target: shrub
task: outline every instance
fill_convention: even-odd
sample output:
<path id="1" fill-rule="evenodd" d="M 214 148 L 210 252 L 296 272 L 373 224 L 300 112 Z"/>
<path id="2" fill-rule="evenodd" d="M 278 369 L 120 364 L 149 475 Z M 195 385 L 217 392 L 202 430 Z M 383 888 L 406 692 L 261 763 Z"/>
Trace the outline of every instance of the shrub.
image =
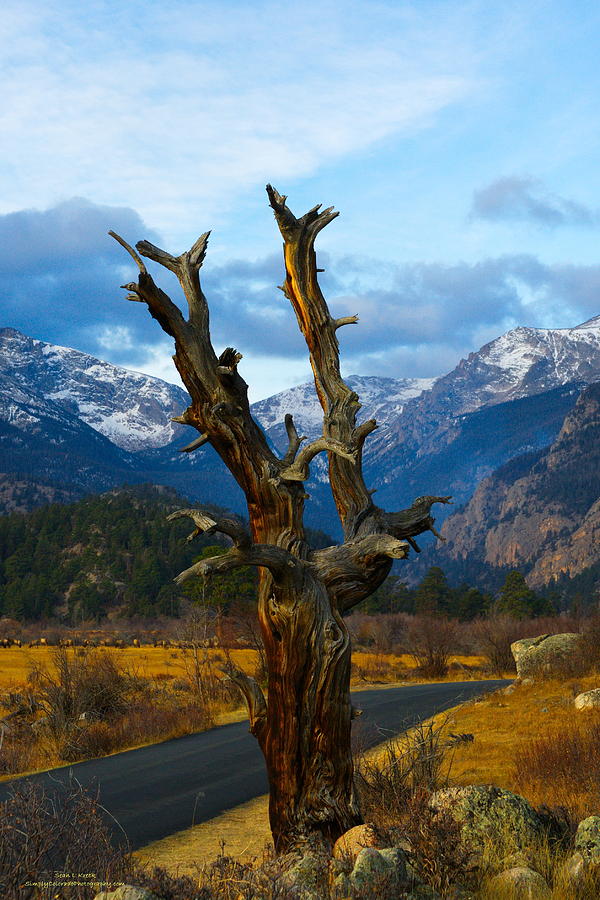
<path id="1" fill-rule="evenodd" d="M 473 623 L 473 632 L 478 648 L 487 661 L 490 669 L 495 674 L 512 673 L 516 672 L 516 665 L 511 650 L 511 644 L 523 637 L 523 623 L 511 616 L 506 615 L 496 615 L 486 619 L 480 619 Z"/>
<path id="2" fill-rule="evenodd" d="M 570 723 L 568 727 L 554 729 L 530 741 L 520 743 L 515 750 L 514 762 L 515 782 L 517 789 L 526 794 L 544 796 L 546 801 L 563 805 L 570 813 L 589 814 L 596 811 L 600 796 L 600 714 L 591 710 L 581 714 L 579 721 Z M 588 811 L 580 805 L 586 796 L 594 807 Z"/>
<path id="3" fill-rule="evenodd" d="M 414 617 L 408 629 L 409 652 L 413 657 L 420 673 L 427 677 L 436 678 L 443 678 L 447 674 L 449 656 L 453 651 L 456 640 L 457 630 L 457 623 L 442 616 L 432 615 L 419 615 Z"/>
<path id="4" fill-rule="evenodd" d="M 50 730 L 58 741 L 63 741 L 84 712 L 88 718 L 103 720 L 122 712 L 126 706 L 127 676 L 119 668 L 113 656 L 105 651 L 88 651 L 81 657 L 64 647 L 56 647 L 51 655 L 55 672 L 43 669 L 39 664 L 35 664 L 27 677 L 37 701 L 48 717 Z"/>
<path id="5" fill-rule="evenodd" d="M 100 757 L 110 753 L 117 748 L 117 743 L 115 729 L 105 722 L 100 721 L 91 723 L 86 727 L 82 727 L 71 733 L 69 737 L 59 749 L 60 757 L 67 761 Z"/>
<path id="6" fill-rule="evenodd" d="M 31 731 L 27 723 L 17 723 L 13 721 L 9 730 L 4 731 L 0 730 L 0 775 L 11 775 L 27 770 L 30 766 L 32 760 L 34 748 L 31 738 Z"/>
<path id="7" fill-rule="evenodd" d="M 448 896 L 448 891 L 453 884 L 459 883 L 463 885 L 469 882 L 475 871 L 471 851 L 462 840 L 461 827 L 448 811 L 434 810 L 429 806 L 429 793 L 425 791 L 417 791 L 410 799 L 403 828 L 403 833 L 410 843 L 410 856 L 412 865 L 421 879 L 444 896 Z"/>
<path id="8" fill-rule="evenodd" d="M 430 721 L 420 723 L 404 735 L 400 741 L 389 741 L 383 752 L 383 759 L 375 759 L 362 755 L 355 760 L 355 784 L 365 818 L 383 830 L 389 829 L 405 819 L 412 797 L 424 790 L 428 792 L 447 786 L 451 763 L 447 756 L 448 745 L 444 736 L 445 721 L 438 723 Z"/>
<path id="9" fill-rule="evenodd" d="M 133 865 L 130 855 L 112 847 L 109 830 L 100 817 L 97 799 L 88 794 L 72 776 L 67 783 L 48 793 L 40 786 L 28 783 L 14 787 L 8 800 L 0 805 L 0 896 L 5 900 L 29 900 L 59 896 L 64 900 L 87 900 L 104 887 L 90 887 L 97 882 L 117 884 L 126 881 L 133 871 Z M 87 885 L 70 884 L 41 889 L 28 883 L 53 879 L 53 873 L 58 871 L 68 873 L 94 873 L 94 881 Z"/>
<path id="10" fill-rule="evenodd" d="M 596 615 L 589 618 L 582 623 L 581 634 L 582 632 L 580 659 L 581 657 L 581 668 L 582 672 L 587 672 L 598 671 L 600 668 L 600 616 Z"/>

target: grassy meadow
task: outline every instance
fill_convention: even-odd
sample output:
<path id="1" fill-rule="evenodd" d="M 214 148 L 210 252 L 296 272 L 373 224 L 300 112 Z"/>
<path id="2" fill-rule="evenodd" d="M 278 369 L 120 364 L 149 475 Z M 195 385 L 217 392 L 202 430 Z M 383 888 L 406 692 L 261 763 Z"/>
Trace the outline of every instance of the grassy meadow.
<path id="1" fill-rule="evenodd" d="M 0 717 L 11 723 L 10 715 L 26 700 L 41 699 L 39 709 L 31 711 L 26 720 L 18 719 L 6 737 L 0 759 L 0 779 L 131 749 L 245 718 L 246 707 L 236 688 L 229 684 L 221 669 L 228 660 L 251 676 L 261 678 L 261 660 L 258 651 L 248 648 L 224 650 L 212 647 L 199 649 L 143 646 L 139 647 L 85 649 L 81 648 L 40 646 L 2 649 L 0 659 Z M 393 684 L 443 679 L 427 679 L 418 669 L 414 657 L 407 653 L 387 653 L 358 650 L 352 656 L 352 688 L 358 690 Z M 100 715 L 69 728 L 56 704 L 72 707 L 80 698 L 63 696 L 70 685 L 79 684 L 77 691 L 83 695 L 92 691 L 86 671 L 88 660 L 92 660 L 95 674 L 92 679 L 104 684 L 114 708 L 100 711 Z M 482 677 L 483 657 L 456 653 L 448 658 L 448 671 L 444 678 L 451 681 Z M 45 719 L 50 711 L 52 726 L 31 730 L 31 722 Z M 81 708 L 89 709 L 89 696 Z"/>

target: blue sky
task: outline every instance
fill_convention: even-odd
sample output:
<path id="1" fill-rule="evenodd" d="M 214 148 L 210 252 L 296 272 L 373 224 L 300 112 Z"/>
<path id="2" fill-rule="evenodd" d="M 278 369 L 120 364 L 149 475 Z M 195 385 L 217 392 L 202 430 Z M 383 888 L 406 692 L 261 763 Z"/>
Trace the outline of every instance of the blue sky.
<path id="1" fill-rule="evenodd" d="M 255 400 L 308 378 L 309 368 L 293 315 L 277 286 L 282 280 L 281 242 L 263 189 L 270 180 L 299 215 L 319 201 L 342 213 L 320 236 L 318 247 L 323 287 L 336 314 L 360 314 L 360 324 L 340 331 L 345 373 L 433 376 L 451 369 L 460 358 L 514 325 L 568 328 L 600 312 L 600 66 L 600 5 L 590 2 L 434 2 L 241 2 L 51 2 L 9 2 L 1 17 L 3 106 L 0 110 L 0 253 L 2 322 L 40 339 L 76 347 L 117 363 L 176 381 L 171 344 L 139 304 L 128 304 L 118 286 L 135 275 L 124 252 L 105 235 L 111 227 L 132 243 L 145 237 L 176 253 L 188 248 L 202 231 L 213 229 L 202 279 L 211 304 L 213 340 L 218 350 L 232 343 L 245 355 L 240 368 Z M 156 278 L 177 299 L 177 288 L 162 270 Z"/>

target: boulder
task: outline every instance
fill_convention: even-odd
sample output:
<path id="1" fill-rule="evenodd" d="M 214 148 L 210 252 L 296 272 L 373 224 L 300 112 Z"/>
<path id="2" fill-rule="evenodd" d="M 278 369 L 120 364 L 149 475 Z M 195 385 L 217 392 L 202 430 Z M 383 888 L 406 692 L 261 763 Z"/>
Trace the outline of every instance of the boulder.
<path id="1" fill-rule="evenodd" d="M 545 830 L 541 819 L 525 799 L 509 791 L 488 785 L 471 785 L 459 787 L 452 787 L 435 792 L 430 799 L 430 806 L 435 810 L 447 813 L 460 827 L 464 848 L 472 854 L 473 864 L 479 862 L 489 847 L 494 847 L 494 856 L 502 858 L 511 853 L 524 852 L 544 836 Z"/>
<path id="2" fill-rule="evenodd" d="M 589 892 L 600 888 L 600 816 L 590 816 L 579 823 L 574 841 L 574 852 L 566 861 L 563 868 L 563 878 L 577 896 L 587 896 Z"/>
<path id="3" fill-rule="evenodd" d="M 379 847 L 380 843 L 374 826 L 370 824 L 362 824 L 352 828 L 341 836 L 336 842 L 333 848 L 333 857 L 337 859 L 343 857 L 350 857 L 354 863 L 360 851 L 367 847 Z"/>
<path id="4" fill-rule="evenodd" d="M 575 851 L 580 853 L 584 859 L 595 865 L 600 865 L 600 816 L 590 816 L 579 823 L 575 837 L 574 846 Z"/>
<path id="5" fill-rule="evenodd" d="M 570 892 L 569 896 L 580 897 L 595 897 L 600 896 L 600 868 L 589 859 L 583 856 L 581 852 L 577 851 L 566 860 L 562 870 L 562 882 Z"/>
<path id="6" fill-rule="evenodd" d="M 600 707 L 600 689 L 595 689 L 581 693 L 575 697 L 574 704 L 576 709 L 587 709 Z"/>
<path id="7" fill-rule="evenodd" d="M 360 851 L 348 880 L 353 891 L 368 896 L 376 897 L 380 900 L 396 900 L 400 890 L 409 886 L 410 880 L 407 872 L 406 857 L 403 850 L 399 848 L 392 848 L 380 851 L 373 847 L 368 847 Z"/>
<path id="8" fill-rule="evenodd" d="M 505 898 L 512 900 L 546 900 L 551 897 L 552 893 L 545 879 L 536 871 L 527 867 L 514 867 L 497 874 L 488 884 L 488 890 L 492 892 L 492 897 Z"/>
<path id="9" fill-rule="evenodd" d="M 517 668 L 517 674 L 519 678 L 529 677 L 538 678 L 574 674 L 578 671 L 581 642 L 581 635 L 576 633 L 565 633 L 552 635 L 543 634 L 537 637 L 518 640 L 511 645 L 511 649 Z"/>
<path id="10" fill-rule="evenodd" d="M 329 879 L 328 858 L 322 853 L 307 853 L 289 866 L 281 877 L 282 882 L 294 888 L 299 900 L 323 900 L 324 892 Z"/>

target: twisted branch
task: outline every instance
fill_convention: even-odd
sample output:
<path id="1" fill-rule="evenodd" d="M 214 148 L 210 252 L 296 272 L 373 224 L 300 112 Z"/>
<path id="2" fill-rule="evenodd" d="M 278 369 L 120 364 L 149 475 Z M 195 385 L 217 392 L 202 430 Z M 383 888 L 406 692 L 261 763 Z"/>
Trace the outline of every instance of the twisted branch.
<path id="1" fill-rule="evenodd" d="M 231 517 L 222 518 L 215 520 L 204 510 L 197 508 L 178 509 L 166 517 L 168 521 L 186 517 L 191 518 L 196 526 L 194 531 L 186 538 L 189 542 L 202 533 L 209 534 L 220 532 L 231 538 L 235 547 L 242 550 L 251 546 L 251 539 L 249 533 L 240 521 Z"/>
<path id="2" fill-rule="evenodd" d="M 281 471 L 281 477 L 286 480 L 293 481 L 303 481 L 307 479 L 309 475 L 309 464 L 315 456 L 324 451 L 329 451 L 353 462 L 356 461 L 357 454 L 357 450 L 349 448 L 338 441 L 324 437 L 320 437 L 303 448 L 298 455 L 292 465 L 286 468 Z"/>
<path id="3" fill-rule="evenodd" d="M 306 440 L 306 436 L 299 436 L 291 414 L 285 414 L 285 425 L 288 438 L 288 448 L 286 453 L 282 460 L 282 465 L 285 469 L 293 463 L 302 441 Z"/>
<path id="4" fill-rule="evenodd" d="M 228 679 L 237 686 L 244 696 L 248 707 L 250 726 L 249 731 L 256 736 L 260 743 L 262 739 L 267 721 L 267 704 L 263 692 L 255 679 L 247 675 L 229 661 L 221 670 Z"/>

